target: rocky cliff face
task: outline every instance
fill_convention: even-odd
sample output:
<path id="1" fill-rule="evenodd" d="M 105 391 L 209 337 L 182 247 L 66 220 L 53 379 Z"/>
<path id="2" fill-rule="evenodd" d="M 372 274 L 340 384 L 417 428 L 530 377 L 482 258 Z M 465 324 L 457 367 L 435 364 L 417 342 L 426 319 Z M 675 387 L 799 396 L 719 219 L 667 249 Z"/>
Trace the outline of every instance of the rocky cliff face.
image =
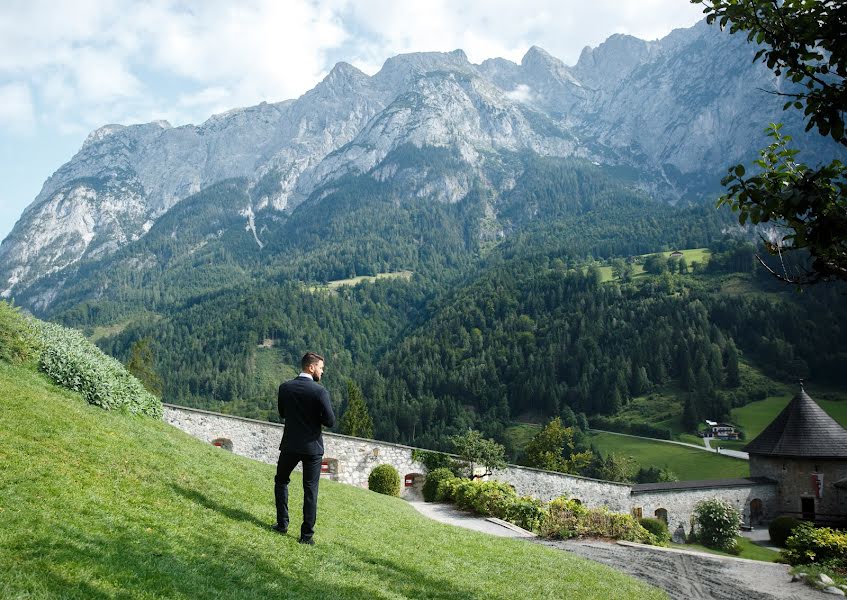
<path id="1" fill-rule="evenodd" d="M 92 133 L 79 152 L 50 178 L 0 248 L 0 295 L 7 297 L 45 275 L 59 271 L 82 259 L 110 253 L 145 234 L 156 220 L 183 199 L 221 180 L 243 176 L 252 190 L 242 211 L 245 227 L 252 230 L 258 247 L 257 220 L 292 209 L 346 174 L 370 173 L 375 179 L 402 178 L 410 194 L 448 202 L 459 201 L 476 181 L 489 186 L 494 196 L 508 188 L 518 173 L 510 173 L 500 155 L 530 152 L 543 156 L 581 156 L 599 163 L 626 166 L 640 185 L 672 201 L 687 194 L 698 177 L 715 181 L 728 164 L 752 158 L 763 143 L 762 127 L 772 120 L 798 121 L 793 113 L 782 114 L 780 98 L 762 92 L 778 90 L 784 83 L 751 60 L 755 50 L 740 36 L 731 36 L 702 23 L 652 43 L 617 34 L 595 49 L 585 48 L 576 66 L 569 67 L 537 46 L 530 49 L 519 65 L 499 58 L 472 65 L 463 52 L 410 54 L 391 58 L 373 78 L 340 62 L 319 85 L 296 100 L 238 109 L 212 117 L 200 126 L 171 127 L 166 121 L 132 126 L 108 125 Z M 461 156 L 463 168 L 433 178 L 409 165 L 388 164 L 386 157 L 404 145 L 446 147 Z M 836 151 L 820 141 L 810 149 L 818 154 Z"/>

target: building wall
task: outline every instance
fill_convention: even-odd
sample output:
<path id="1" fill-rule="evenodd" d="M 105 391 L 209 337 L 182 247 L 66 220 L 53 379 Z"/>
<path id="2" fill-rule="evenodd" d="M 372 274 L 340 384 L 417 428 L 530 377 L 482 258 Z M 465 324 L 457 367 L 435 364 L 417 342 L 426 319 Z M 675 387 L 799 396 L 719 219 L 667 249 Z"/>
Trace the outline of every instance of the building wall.
<path id="1" fill-rule="evenodd" d="M 751 476 L 764 476 L 778 481 L 777 494 L 774 506 L 775 516 L 786 514 L 799 518 L 801 514 L 801 498 L 814 498 L 816 520 L 820 522 L 838 521 L 847 518 L 847 490 L 842 490 L 833 486 L 837 481 L 847 478 L 847 461 L 839 460 L 804 459 L 772 457 L 750 454 L 750 468 Z M 822 498 L 815 498 L 816 493 L 812 481 L 812 476 L 815 472 L 823 475 Z"/>
<path id="2" fill-rule="evenodd" d="M 640 508 L 643 517 L 656 517 L 659 509 L 667 510 L 667 522 L 671 532 L 682 524 L 687 534 L 690 530 L 690 520 L 697 502 L 717 497 L 729 502 L 742 514 L 742 523 L 751 525 L 750 512 L 751 501 L 760 499 L 764 508 L 762 520 L 767 521 L 776 516 L 770 513 L 776 501 L 776 485 L 772 484 L 731 487 L 719 487 L 698 489 L 633 492 L 631 500 L 633 512 Z"/>

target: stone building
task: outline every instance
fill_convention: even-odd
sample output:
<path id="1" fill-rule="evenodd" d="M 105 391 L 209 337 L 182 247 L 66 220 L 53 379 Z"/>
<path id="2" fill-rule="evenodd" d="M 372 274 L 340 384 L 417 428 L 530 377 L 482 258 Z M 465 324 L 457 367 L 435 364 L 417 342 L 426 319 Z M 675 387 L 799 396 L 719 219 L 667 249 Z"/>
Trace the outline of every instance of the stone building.
<path id="1" fill-rule="evenodd" d="M 769 478 L 776 482 L 776 497 L 771 512 L 775 515 L 788 515 L 822 524 L 843 524 L 847 517 L 847 431 L 818 406 L 800 385 L 801 390 L 765 430 L 743 449 L 749 454 L 751 478 Z"/>

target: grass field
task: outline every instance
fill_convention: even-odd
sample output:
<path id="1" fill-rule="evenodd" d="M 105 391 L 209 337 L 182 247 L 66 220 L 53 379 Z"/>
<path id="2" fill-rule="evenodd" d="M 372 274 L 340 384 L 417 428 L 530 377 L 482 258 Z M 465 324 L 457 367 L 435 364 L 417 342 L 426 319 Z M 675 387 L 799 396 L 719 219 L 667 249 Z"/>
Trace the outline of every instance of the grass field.
<path id="1" fill-rule="evenodd" d="M 783 393 L 731 410 L 732 420 L 744 429 L 748 441 L 752 440 L 761 433 L 764 429 L 787 405 L 798 390 L 787 391 Z M 839 394 L 831 392 L 823 392 L 816 394 L 814 389 L 806 390 L 822 409 L 823 409 L 842 426 L 847 428 L 847 399 L 841 399 Z"/>
<path id="2" fill-rule="evenodd" d="M 703 546 L 699 544 L 671 544 L 671 547 L 686 550 L 692 550 L 725 556 L 736 556 L 736 557 L 767 562 L 776 562 L 780 555 L 779 552 L 758 545 L 743 536 L 737 536 L 736 540 L 740 551 L 739 554 L 731 554 Z"/>
<path id="3" fill-rule="evenodd" d="M 690 249 L 680 250 L 687 263 L 690 267 L 693 262 L 697 262 L 702 266 L 708 262 L 711 251 L 707 248 Z M 611 266 L 600 266 L 601 280 L 603 282 L 610 281 L 614 279 Z M 641 263 L 637 263 L 633 265 L 633 277 L 644 275 L 644 270 Z M 642 259 L 652 254 L 661 254 L 668 258 L 673 251 L 662 252 L 640 255 L 639 258 Z"/>
<path id="4" fill-rule="evenodd" d="M 663 593 L 611 569 L 561 551 L 521 541 L 492 537 L 428 521 L 404 501 L 329 481 L 321 482 L 315 547 L 298 545 L 294 535 L 281 536 L 268 529 L 273 519 L 273 467 L 236 456 L 192 438 L 162 422 L 107 411 L 85 404 L 78 395 L 53 388 L 41 375 L 0 362 L 0 428 L 4 433 L 0 451 L 0 595 L 3 599 L 61 599 L 247 598 L 346 599 L 460 598 L 474 600 L 493 598 L 663 598 Z M 299 527 L 302 491 L 296 475 L 291 485 L 292 528 Z"/>
<path id="5" fill-rule="evenodd" d="M 399 272 L 379 273 L 374 276 L 359 276 L 351 278 L 330 281 L 323 285 L 310 287 L 310 291 L 327 290 L 334 291 L 343 286 L 354 286 L 363 282 L 371 282 L 380 279 L 399 279 L 410 280 L 413 274 L 413 271 L 397 271 Z"/>
<path id="6" fill-rule="evenodd" d="M 623 457 L 630 457 L 641 467 L 657 466 L 669 469 L 682 481 L 745 477 L 749 476 L 749 465 L 746 461 L 669 443 L 629 437 L 607 433 L 591 433 L 591 443 L 604 455 L 611 452 Z"/>

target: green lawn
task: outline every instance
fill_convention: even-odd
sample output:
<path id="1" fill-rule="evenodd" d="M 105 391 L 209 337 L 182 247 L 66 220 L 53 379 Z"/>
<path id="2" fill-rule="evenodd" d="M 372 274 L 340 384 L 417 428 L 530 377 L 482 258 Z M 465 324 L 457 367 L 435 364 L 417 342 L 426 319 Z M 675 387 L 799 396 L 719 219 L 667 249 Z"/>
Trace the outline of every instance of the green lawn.
<path id="1" fill-rule="evenodd" d="M 617 435 L 610 433 L 592 433 L 590 440 L 604 455 L 611 452 L 621 456 L 629 456 L 640 466 L 646 468 L 650 466 L 664 467 L 675 473 L 681 481 L 745 477 L 749 476 L 749 467 L 746 461 L 678 445 Z"/>
<path id="2" fill-rule="evenodd" d="M 726 556 L 736 556 L 736 557 L 767 562 L 776 562 L 780 555 L 779 552 L 764 547 L 757 544 L 742 536 L 736 538 L 740 551 L 737 555 L 724 552 L 717 550 L 698 544 L 687 544 L 683 545 L 677 544 L 671 544 L 671 547 L 688 550 L 694 550 L 714 554 Z"/>
<path id="3" fill-rule="evenodd" d="M 315 547 L 300 546 L 293 535 L 282 537 L 267 528 L 273 519 L 273 466 L 250 461 L 194 439 L 162 422 L 107 412 L 84 403 L 77 394 L 57 390 L 38 374 L 0 362 L 0 427 L 4 437 L 0 449 L 0 597 L 5 599 L 64 598 L 94 599 L 295 598 L 451 598 L 474 599 L 503 598 L 663 598 L 665 594 L 620 573 L 568 553 L 521 541 L 496 538 L 431 522 L 402 501 L 333 482 L 322 482 Z M 297 477 L 292 479 L 291 506 L 294 516 L 300 512 L 302 493 Z"/>

